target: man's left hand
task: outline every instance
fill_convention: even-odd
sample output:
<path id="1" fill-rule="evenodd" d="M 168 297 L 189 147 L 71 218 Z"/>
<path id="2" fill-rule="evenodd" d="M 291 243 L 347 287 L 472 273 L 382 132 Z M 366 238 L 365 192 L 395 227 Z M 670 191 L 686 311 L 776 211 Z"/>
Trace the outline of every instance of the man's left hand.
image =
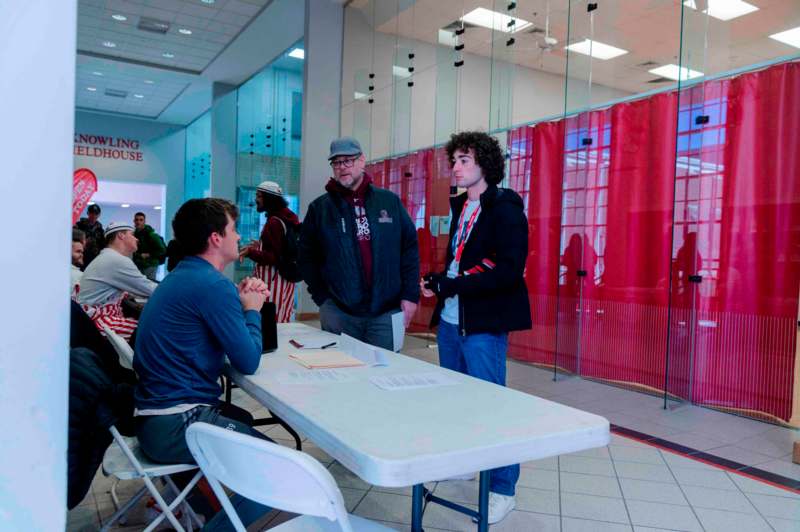
<path id="1" fill-rule="evenodd" d="M 400 306 L 404 314 L 404 324 L 405 328 L 408 328 L 415 313 L 418 305 L 417 304 L 407 300 L 401 300 Z"/>

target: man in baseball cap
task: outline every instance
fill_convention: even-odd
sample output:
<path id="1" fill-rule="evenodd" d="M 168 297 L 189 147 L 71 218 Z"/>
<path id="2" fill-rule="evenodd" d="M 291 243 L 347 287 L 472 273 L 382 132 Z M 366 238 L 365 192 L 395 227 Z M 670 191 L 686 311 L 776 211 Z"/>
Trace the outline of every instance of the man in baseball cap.
<path id="1" fill-rule="evenodd" d="M 240 262 L 249 257 L 255 264 L 253 276 L 265 282 L 271 294 L 271 301 L 276 305 L 276 323 L 291 322 L 294 304 L 295 283 L 300 280 L 296 270 L 297 251 L 293 241 L 299 233 L 300 221 L 296 214 L 290 210 L 280 185 L 273 181 L 263 181 L 256 188 L 256 211 L 265 213 L 267 221 L 260 235 L 260 240 L 255 240 L 240 251 Z"/>
<path id="2" fill-rule="evenodd" d="M 87 211 L 87 217 L 82 218 L 76 223 L 75 227 L 85 232 L 84 253 L 84 269 L 91 263 L 105 245 L 104 236 L 104 229 L 102 224 L 99 220 L 101 209 L 99 205 L 93 203 L 88 206 Z"/>
<path id="3" fill-rule="evenodd" d="M 298 262 L 301 274 L 315 303 L 320 306 L 321 325 L 324 330 L 335 333 L 345 333 L 370 344 L 394 350 L 392 316 L 403 311 L 405 326 L 409 324 L 416 310 L 420 292 L 416 277 L 419 271 L 419 258 L 415 226 L 399 199 L 393 192 L 376 187 L 365 169 L 366 164 L 361 144 L 351 136 L 332 140 L 328 159 L 334 174 L 325 187 L 327 192 L 312 202 L 303 223 Z"/>
<path id="4" fill-rule="evenodd" d="M 92 263 L 86 268 L 82 277 L 78 299 L 100 330 L 105 324 L 126 339 L 130 338 L 136 326 L 137 321 L 122 314 L 121 301 L 125 294 L 148 299 L 158 285 L 143 275 L 136 266 L 131 257 L 138 247 L 133 225 L 126 222 L 110 222 L 104 233 L 106 246 Z"/>

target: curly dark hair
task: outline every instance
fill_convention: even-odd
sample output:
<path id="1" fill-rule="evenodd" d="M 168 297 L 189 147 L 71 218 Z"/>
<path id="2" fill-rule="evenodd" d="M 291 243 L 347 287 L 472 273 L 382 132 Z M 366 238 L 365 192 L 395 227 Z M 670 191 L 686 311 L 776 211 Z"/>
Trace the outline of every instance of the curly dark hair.
<path id="1" fill-rule="evenodd" d="M 219 198 L 188 199 L 178 210 L 172 222 L 174 235 L 185 255 L 197 255 L 205 252 L 208 247 L 208 237 L 215 232 L 223 236 L 228 222 L 228 216 L 236 222 L 239 213 L 236 205 L 227 200 Z"/>
<path id="2" fill-rule="evenodd" d="M 474 131 L 453 134 L 445 147 L 451 167 L 455 164 L 454 154 L 457 149 L 468 153 L 470 149 L 474 150 L 476 162 L 483 172 L 486 182 L 491 185 L 497 185 L 504 179 L 505 161 L 503 152 L 497 140 L 484 132 Z"/>

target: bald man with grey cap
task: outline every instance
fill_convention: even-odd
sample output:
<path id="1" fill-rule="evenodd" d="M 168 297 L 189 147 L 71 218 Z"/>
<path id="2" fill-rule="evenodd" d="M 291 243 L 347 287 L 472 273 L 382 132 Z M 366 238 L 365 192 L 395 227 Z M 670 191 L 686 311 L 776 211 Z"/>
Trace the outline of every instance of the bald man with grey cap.
<path id="1" fill-rule="evenodd" d="M 397 195 L 372 184 L 372 178 L 365 171 L 365 157 L 358 141 L 350 136 L 332 140 L 328 159 L 333 173 L 325 188 L 326 192 L 310 204 L 304 221 L 300 240 L 298 262 L 302 276 L 315 303 L 320 306 L 321 325 L 324 330 L 338 334 L 343 332 L 370 344 L 393 350 L 392 316 L 402 311 L 404 323 L 407 327 L 416 310 L 420 295 L 418 283 L 419 256 L 415 226 Z"/>

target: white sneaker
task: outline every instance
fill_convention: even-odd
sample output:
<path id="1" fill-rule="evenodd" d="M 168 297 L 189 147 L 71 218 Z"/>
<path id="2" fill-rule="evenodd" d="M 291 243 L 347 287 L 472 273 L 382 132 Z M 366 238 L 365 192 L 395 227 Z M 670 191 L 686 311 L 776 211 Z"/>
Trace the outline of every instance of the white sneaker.
<path id="1" fill-rule="evenodd" d="M 515 507 L 515 496 L 507 496 L 492 492 L 490 492 L 488 506 L 488 524 L 496 524 L 505 518 Z M 477 519 L 473 517 L 473 522 L 477 522 Z"/>

